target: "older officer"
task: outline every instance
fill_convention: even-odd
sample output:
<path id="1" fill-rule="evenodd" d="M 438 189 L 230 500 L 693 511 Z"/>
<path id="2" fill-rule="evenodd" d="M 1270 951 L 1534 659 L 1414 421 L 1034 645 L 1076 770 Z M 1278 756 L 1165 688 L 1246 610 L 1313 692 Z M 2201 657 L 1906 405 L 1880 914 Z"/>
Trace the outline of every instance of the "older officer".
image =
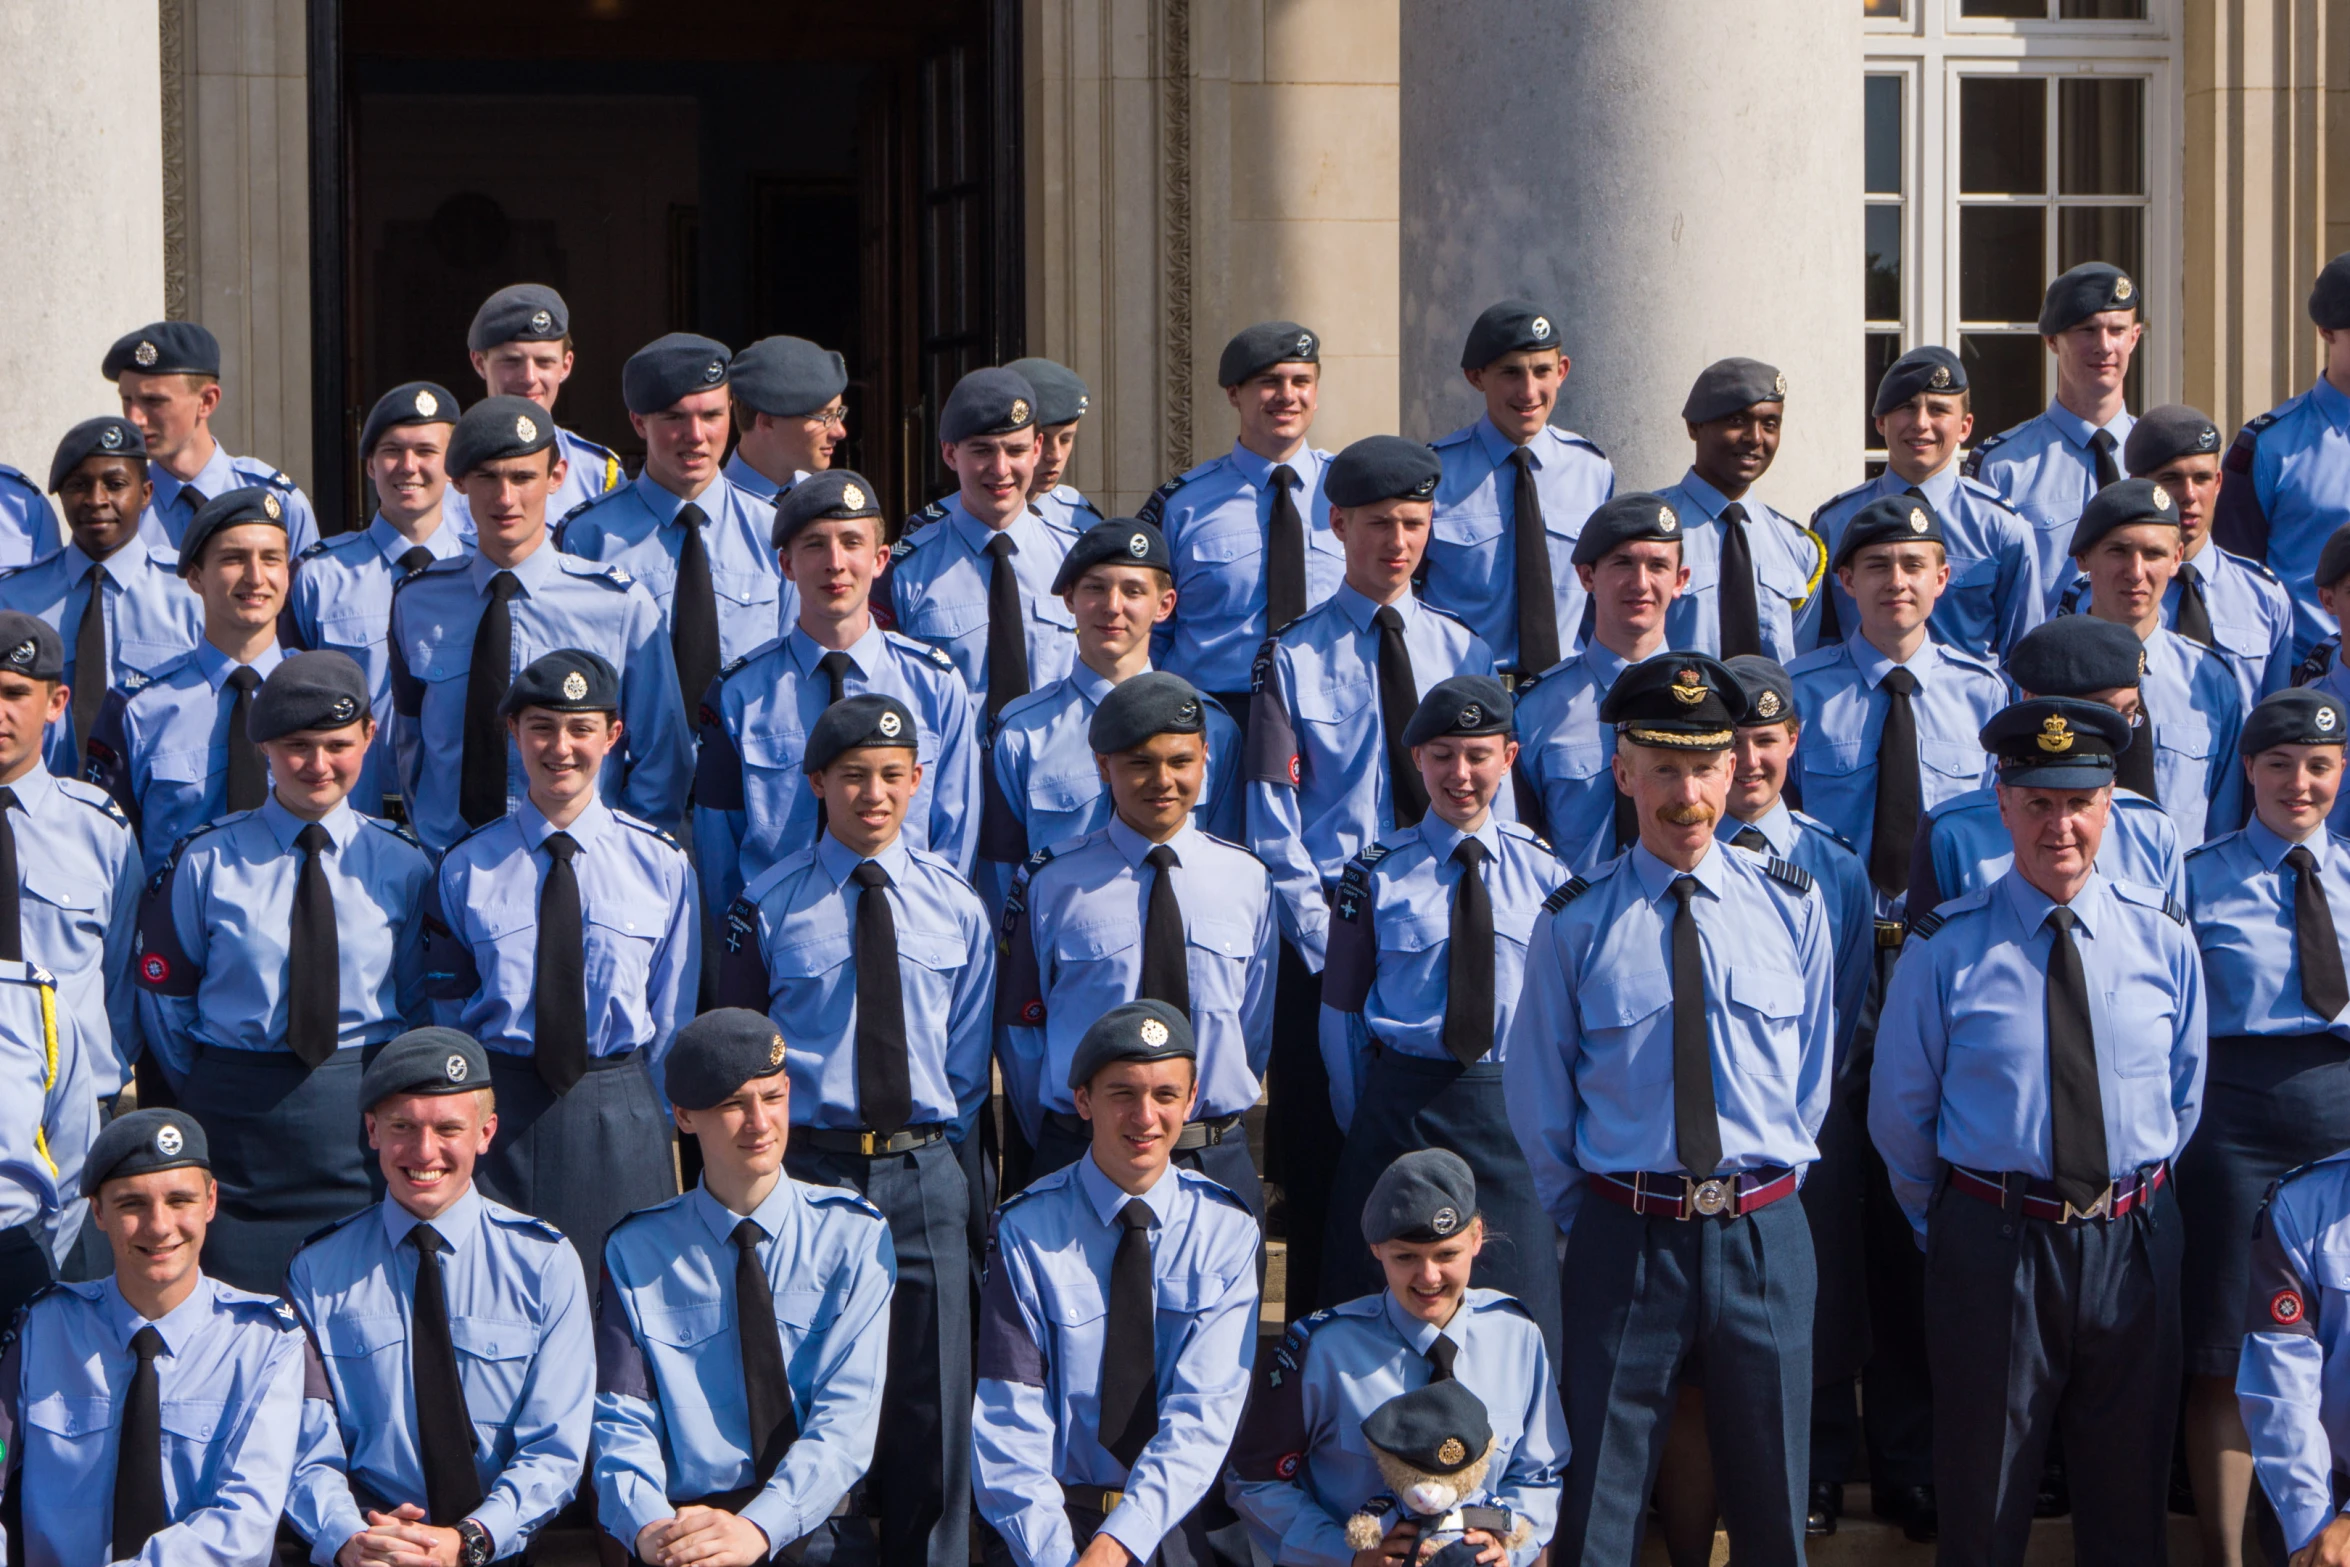
<path id="1" fill-rule="evenodd" d="M 598 1322 L 593 1478 L 599 1525 L 645 1567 L 753 1567 L 796 1545 L 807 1567 L 860 1567 L 877 1561 L 860 1486 L 875 1453 L 895 1266 L 889 1230 L 879 1213 L 849 1188 L 800 1182 L 784 1170 L 791 1098 L 784 1039 L 760 1013 L 726 1007 L 700 1016 L 680 1031 L 669 1067 L 676 1125 L 702 1148 L 700 1184 L 680 1197 L 633 1215 L 614 1230 L 604 1250 Z"/>
<path id="2" fill-rule="evenodd" d="M 978 1121 L 988 1094 L 995 952 L 985 908 L 949 861 L 906 843 L 900 829 L 921 777 L 913 713 L 889 695 L 864 694 L 833 704 L 811 730 L 804 760 L 811 788 L 828 807 L 825 837 L 756 876 L 728 912 L 718 1000 L 768 1015 L 789 1042 L 793 1124 L 787 1166 L 798 1179 L 854 1188 L 888 1219 L 898 1268 L 890 1325 L 889 1379 L 871 1490 L 885 1560 L 948 1567 L 968 1561 L 968 1405 L 971 1387 L 970 1191 Z"/>
<path id="3" fill-rule="evenodd" d="M 2316 277 L 2307 310 L 2324 344 L 2324 368 L 2312 389 L 2245 423 L 2223 459 L 2224 479 L 2211 531 L 2222 548 L 2266 564 L 2288 588 L 2294 600 L 2293 656 L 2298 660 L 2339 628 L 2338 616 L 2319 601 L 2318 556 L 2350 503 L 2350 251 L 2331 259 Z"/>
<path id="4" fill-rule="evenodd" d="M 1937 640 L 1978 657 L 2003 657 L 2019 638 L 2046 616 L 2033 528 L 1988 486 L 1959 472 L 1958 451 L 1974 426 L 1967 373 L 1957 353 L 1929 344 L 1902 355 L 1881 377 L 1872 406 L 1874 426 L 1886 444 L 1888 467 L 1882 475 L 1833 498 L 1812 515 L 1811 529 L 1825 540 L 1832 564 L 1842 555 L 1842 532 L 1860 510 L 1881 498 L 1923 498 L 1944 529 L 1950 579 L 1935 608 L 1933 625 Z M 1857 615 L 1850 591 L 1837 582 L 1813 597 L 1800 618 L 1799 639 L 1814 647 L 1828 647 L 1850 635 Z"/>
<path id="5" fill-rule="evenodd" d="M 1090 394 L 1083 380 L 1068 368 L 1048 359 L 1033 357 L 1013 360 L 1004 367 L 1027 380 L 1037 394 L 1038 462 L 1029 484 L 1029 498 L 1050 521 L 1075 534 L 1102 520 L 1101 510 L 1074 486 L 1062 482 L 1076 444 L 1078 423 L 1090 408 Z"/>
<path id="6" fill-rule="evenodd" d="M 2241 1363 L 2235 1386 L 2249 1443 L 2248 1459 L 2270 1504 L 2257 1521 L 2267 1559 L 2297 1567 L 2339 1567 L 2350 1560 L 2350 1519 L 2338 1505 L 2342 1455 L 2350 1453 L 2350 1422 L 2346 1422 L 2341 1355 L 2345 1325 L 2350 1323 L 2350 1281 L 2344 1280 L 2339 1261 L 2350 1235 L 2350 1153 L 2338 1152 L 2288 1173 L 2271 1188 L 2255 1224 Z"/>
<path id="7" fill-rule="evenodd" d="M 2062 1438 L 2081 1562 L 2141 1563 L 2163 1559 L 2167 1476 L 2179 1375 L 2180 1219 L 2161 1190 L 2198 1117 L 2205 1058 L 2204 978 L 2183 908 L 2160 889 L 2106 879 L 2093 865 L 2110 807 L 2116 753 L 2133 742 L 2128 721 L 2108 707 L 2065 698 L 2015 703 L 1984 728 L 1983 744 L 1997 756 L 2001 807 L 2015 844 L 2015 868 L 1990 886 L 1918 917 L 1880 1016 L 1868 1126 L 1926 1256 L 1926 1333 L 1933 1373 L 1940 1560 L 1955 1567 L 2022 1562 L 2044 1455 L 2053 1433 Z"/>
<path id="8" fill-rule="evenodd" d="M 1796 620 L 1819 588 L 1827 568 L 1827 546 L 1819 537 L 1751 495 L 1753 486 L 1767 473 L 1779 447 L 1787 388 L 1785 375 L 1775 367 L 1750 358 L 1720 359 L 1699 373 L 1681 415 L 1696 450 L 1690 471 L 1662 495 L 1688 530 L 1682 541 L 1691 582 L 1667 621 L 1671 643 L 1723 657 L 1766 655 L 1783 664 L 1797 655 Z"/>
<path id="9" fill-rule="evenodd" d="M 231 814 L 181 840 L 151 884 L 140 919 L 137 965 L 145 1039 L 188 1112 L 205 1125 L 221 1179 L 223 1208 L 207 1253 L 217 1275 L 256 1288 L 275 1284 L 304 1234 L 367 1204 L 376 1183 L 359 1129 L 362 1052 L 401 1032 L 422 1006 L 422 903 L 432 872 L 425 854 L 402 830 L 353 809 L 347 796 L 363 769 L 374 727 L 361 670 L 339 652 L 297 653 L 278 666 L 256 696 L 248 729 L 271 771 L 272 792 L 258 809 Z"/>
<path id="10" fill-rule="evenodd" d="M 1218 362 L 1218 382 L 1238 416 L 1239 433 L 1232 450 L 1167 481 L 1146 501 L 1137 516 L 1165 532 L 1173 564 L 1178 607 L 1159 635 L 1154 661 L 1214 697 L 1246 728 L 1254 658 L 1265 641 L 1332 596 L 1344 575 L 1343 547 L 1330 529 L 1323 482 L 1332 454 L 1307 444 L 1319 400 L 1319 336 L 1294 322 L 1273 320 L 1243 329 L 1225 345 Z"/>
<path id="11" fill-rule="evenodd" d="M 548 515 L 556 519 L 624 483 L 625 475 L 618 454 L 553 423 L 556 400 L 574 368 L 574 349 L 567 304 L 555 288 L 524 282 L 496 290 L 478 308 L 467 333 L 468 358 L 491 398 L 524 399 L 536 404 L 550 432 L 560 469 L 548 499 Z M 469 533 L 472 526 L 472 499 L 461 490 L 449 498 L 450 518 Z M 464 477 L 452 466 L 452 480 Z"/>
<path id="12" fill-rule="evenodd" d="M 489 397 L 462 416 L 450 444 L 446 469 L 469 498 L 477 552 L 432 564 L 397 585 L 390 626 L 394 745 L 410 822 L 427 849 L 443 854 L 464 833 L 505 816 L 528 789 L 500 707 L 520 670 L 545 654 L 567 647 L 592 651 L 621 672 L 619 710 L 626 732 L 609 754 L 603 787 L 617 804 L 664 828 L 681 822 L 693 765 L 692 740 L 659 607 L 627 569 L 563 554 L 547 536 L 546 512 L 565 472 L 555 429 L 540 406 L 521 398 Z"/>
<path id="13" fill-rule="evenodd" d="M 360 453 L 378 505 L 367 528 L 333 535 L 306 551 L 298 563 L 279 633 L 289 647 L 338 651 L 352 658 L 366 673 L 377 733 L 355 795 L 369 812 L 406 818 L 392 748 L 391 659 L 388 638 L 393 592 L 400 581 L 438 560 L 464 555 L 470 542 L 443 513 L 449 487 L 444 463 L 459 411 L 452 393 L 431 382 L 412 382 L 394 388 L 376 402 L 361 433 Z"/>
<path id="14" fill-rule="evenodd" d="M 305 1346 L 295 1314 L 282 1300 L 229 1287 L 198 1268 L 216 1196 L 202 1127 L 177 1111 L 147 1109 L 118 1118 L 99 1136 L 82 1171 L 81 1188 L 114 1252 L 111 1278 L 50 1289 L 18 1317 L 0 1364 L 0 1443 L 5 1443 L 8 1504 L 0 1513 L 8 1554 L 31 1563 L 240 1563 L 269 1561 L 295 1455 L 305 1377 Z"/>
<path id="15" fill-rule="evenodd" d="M 829 469 L 846 432 L 846 410 L 841 398 L 849 380 L 843 355 L 798 337 L 774 336 L 756 341 L 732 357 L 727 380 L 735 411 L 736 450 L 724 465 L 724 476 L 740 490 L 770 500 L 812 474 Z"/>
<path id="16" fill-rule="evenodd" d="M 428 1026 L 391 1040 L 368 1065 L 360 1090 L 367 1136 L 388 1187 L 386 1199 L 312 1238 L 292 1260 L 284 1291 L 309 1332 L 322 1375 L 305 1392 L 299 1455 L 286 1511 L 317 1567 L 356 1567 L 406 1554 L 477 1567 L 521 1554 L 578 1487 L 586 1460 L 594 1389 L 593 1327 L 580 1258 L 555 1227 L 486 1199 L 473 1187 L 473 1170 L 498 1130 L 488 1062 L 478 1042 L 455 1030 Z"/>
<path id="17" fill-rule="evenodd" d="M 903 827 L 910 841 L 966 871 L 973 862 L 981 817 L 979 772 L 982 762 L 972 698 L 947 652 L 885 628 L 870 600 L 888 556 L 877 495 L 868 479 L 848 469 L 816 473 L 780 498 L 770 535 L 784 574 L 797 591 L 798 617 L 780 640 L 729 666 L 701 701 L 702 743 L 695 782 L 693 830 L 706 908 L 715 924 L 746 885 L 782 859 L 821 841 L 826 809 L 807 782 L 804 754 L 808 734 L 828 707 L 848 696 L 872 693 L 892 697 L 914 715 L 921 779 Z"/>
<path id="18" fill-rule="evenodd" d="M 775 512 L 767 499 L 738 488 L 720 472 L 729 430 L 728 352 L 722 343 L 692 334 L 672 332 L 636 352 L 623 367 L 622 387 L 631 422 L 647 451 L 641 475 L 563 518 L 555 544 L 567 554 L 622 565 L 659 603 L 672 646 L 684 709 L 692 719 L 719 668 L 774 640 L 793 618 L 790 590 L 781 579 L 769 537 Z"/>
<path id="19" fill-rule="evenodd" d="M 319 532 L 311 503 L 290 478 L 262 459 L 229 455 L 212 434 L 209 422 L 221 403 L 221 354 L 217 338 L 201 324 L 160 320 L 121 337 L 107 351 L 100 370 L 117 385 L 125 419 L 140 428 L 150 460 L 151 498 L 140 523 L 158 545 L 184 551 L 185 534 L 206 503 L 238 488 L 257 487 L 272 492 L 285 514 L 286 529 L 296 554 L 316 542 Z"/>
<path id="20" fill-rule="evenodd" d="M 999 1209 L 982 1296 L 973 1432 L 976 1503 L 1019 1567 L 1206 1567 L 1213 1561 L 1198 1508 L 1216 1482 L 1248 1391 L 1258 1305 L 1256 1226 L 1243 1199 L 1207 1176 L 1173 1165 L 1174 1147 L 1198 1097 L 1193 1030 L 1181 1011 L 1161 1000 L 1141 1000 L 1116 1006 L 1093 1022 L 1071 1063 L 1067 1084 L 1092 1136 L 1086 1156 L 1036 1180 Z"/>
<path id="21" fill-rule="evenodd" d="M 683 848 L 663 830 L 604 801 L 598 780 L 624 733 L 621 680 L 608 662 L 584 650 L 564 649 L 536 659 L 517 676 L 501 707 L 529 786 L 518 810 L 464 837 L 443 857 L 424 900 L 426 984 L 440 1015 L 486 1045 L 507 1131 L 480 1169 L 482 1190 L 497 1200 L 553 1221 L 587 1258 L 599 1255 L 605 1234 L 625 1213 L 675 1194 L 670 1135 L 662 1116 L 663 1061 L 675 1032 L 693 1012 L 700 969 L 700 929 L 692 869 Z"/>

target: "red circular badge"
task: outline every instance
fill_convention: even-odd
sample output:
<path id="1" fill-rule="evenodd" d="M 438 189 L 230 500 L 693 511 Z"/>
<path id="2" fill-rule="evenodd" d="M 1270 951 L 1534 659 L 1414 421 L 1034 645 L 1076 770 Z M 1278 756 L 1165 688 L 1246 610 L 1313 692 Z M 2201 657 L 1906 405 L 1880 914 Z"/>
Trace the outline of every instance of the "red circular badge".
<path id="1" fill-rule="evenodd" d="M 150 984 L 161 984 L 169 978 L 170 968 L 168 961 L 160 954 L 148 953 L 141 960 L 140 969 L 143 978 Z"/>
<path id="2" fill-rule="evenodd" d="M 1023 1004 L 1020 1015 L 1024 1023 L 1034 1025 L 1044 1021 L 1046 1013 L 1041 1000 L 1033 999 Z"/>
<path id="3" fill-rule="evenodd" d="M 2289 1288 L 2278 1291 L 2272 1298 L 2269 1309 L 2273 1321 L 2281 1326 L 2291 1327 L 2299 1324 L 2303 1319 L 2305 1307 L 2301 1295 L 2296 1291 Z"/>
<path id="4" fill-rule="evenodd" d="M 1301 777 L 1300 757 L 1294 753 L 1289 760 L 1288 766 L 1290 781 L 1294 788 L 1300 783 Z"/>
<path id="5" fill-rule="evenodd" d="M 1294 1478 L 1302 1462 L 1302 1453 L 1291 1453 L 1280 1457 L 1275 1466 L 1277 1475 L 1284 1480 Z"/>

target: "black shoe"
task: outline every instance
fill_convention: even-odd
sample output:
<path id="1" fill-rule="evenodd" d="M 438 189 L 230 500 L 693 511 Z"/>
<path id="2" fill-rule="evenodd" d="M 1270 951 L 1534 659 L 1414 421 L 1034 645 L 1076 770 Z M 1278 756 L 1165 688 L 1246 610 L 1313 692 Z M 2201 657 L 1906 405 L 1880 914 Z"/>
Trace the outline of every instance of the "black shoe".
<path id="1" fill-rule="evenodd" d="M 2033 1515 L 2036 1519 L 2048 1519 L 2068 1516 L 2071 1510 L 2068 1480 L 2062 1471 L 2043 1474 L 2035 1499 Z"/>
<path id="2" fill-rule="evenodd" d="M 1872 1487 L 1872 1509 L 1879 1518 L 1899 1526 L 1909 1541 L 1922 1544 L 1935 1542 L 1938 1532 L 1938 1515 L 1934 1488 L 1930 1485 L 1895 1487 Z"/>
<path id="3" fill-rule="evenodd" d="M 1841 1507 L 1842 1487 L 1834 1482 L 1816 1481 L 1811 1484 L 1805 1531 L 1807 1537 L 1825 1537 L 1836 1533 Z"/>

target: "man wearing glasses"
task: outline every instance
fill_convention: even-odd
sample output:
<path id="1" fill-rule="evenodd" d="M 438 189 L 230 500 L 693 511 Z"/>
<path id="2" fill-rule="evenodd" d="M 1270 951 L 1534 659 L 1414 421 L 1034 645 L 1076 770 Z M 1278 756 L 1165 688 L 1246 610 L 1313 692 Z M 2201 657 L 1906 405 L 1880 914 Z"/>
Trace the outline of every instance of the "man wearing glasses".
<path id="1" fill-rule="evenodd" d="M 732 359 L 730 387 L 736 407 L 737 448 L 724 467 L 724 476 L 743 490 L 770 499 L 812 474 L 832 467 L 833 454 L 846 437 L 846 409 L 841 397 L 848 381 L 844 356 L 799 337 L 771 336 L 749 345 Z"/>

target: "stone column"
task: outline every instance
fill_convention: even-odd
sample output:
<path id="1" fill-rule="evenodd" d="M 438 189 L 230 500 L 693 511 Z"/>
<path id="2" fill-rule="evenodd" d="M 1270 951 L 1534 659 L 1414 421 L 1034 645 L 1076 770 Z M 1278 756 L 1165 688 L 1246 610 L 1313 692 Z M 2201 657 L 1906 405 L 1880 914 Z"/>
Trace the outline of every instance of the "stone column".
<path id="1" fill-rule="evenodd" d="M 1863 476 L 1862 60 L 1860 6 L 1846 0 L 1402 0 L 1402 401 L 1404 433 L 1431 439 L 1474 418 L 1482 405 L 1460 376 L 1459 355 L 1468 325 L 1486 304 L 1516 294 L 1553 304 L 1573 366 L 1555 419 L 1608 451 L 1624 488 L 1665 486 L 1685 472 L 1691 450 L 1678 414 L 1693 376 L 1712 359 L 1739 353 L 1778 364 L 1790 382 L 1783 452 L 1758 492 L 1796 518 Z"/>
<path id="2" fill-rule="evenodd" d="M 162 315 L 164 285 L 158 21 L 156 0 L 7 0 L 0 4 L 0 47 L 8 61 L 8 89 L 0 98 L 0 181 L 0 278 L 7 279 L 8 328 L 0 334 L 0 460 L 20 467 L 44 487 L 55 443 L 72 422 L 120 407 L 99 369 L 105 349 L 119 334 Z"/>

